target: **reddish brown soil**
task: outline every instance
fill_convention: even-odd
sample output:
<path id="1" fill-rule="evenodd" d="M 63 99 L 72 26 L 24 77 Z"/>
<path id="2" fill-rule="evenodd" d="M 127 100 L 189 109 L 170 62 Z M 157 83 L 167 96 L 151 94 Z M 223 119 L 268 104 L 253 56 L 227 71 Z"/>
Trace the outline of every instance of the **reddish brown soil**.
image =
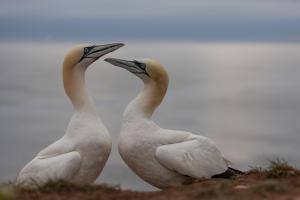
<path id="1" fill-rule="evenodd" d="M 101 188 L 90 190 L 66 187 L 56 188 L 53 191 L 45 189 L 41 190 L 29 191 L 22 190 L 18 192 L 17 199 L 32 200 L 38 199 L 45 200 L 82 200 L 86 199 L 91 200 L 136 200 L 140 199 L 145 200 L 173 200 L 226 199 L 233 200 L 248 199 L 270 199 L 275 200 L 296 199 L 300 200 L 300 171 L 289 167 L 262 172 L 258 170 L 253 170 L 244 175 L 235 178 L 231 180 L 219 179 L 202 180 L 189 185 L 171 188 L 162 191 L 154 192 L 145 192 L 123 191 L 118 189 L 106 188 Z"/>

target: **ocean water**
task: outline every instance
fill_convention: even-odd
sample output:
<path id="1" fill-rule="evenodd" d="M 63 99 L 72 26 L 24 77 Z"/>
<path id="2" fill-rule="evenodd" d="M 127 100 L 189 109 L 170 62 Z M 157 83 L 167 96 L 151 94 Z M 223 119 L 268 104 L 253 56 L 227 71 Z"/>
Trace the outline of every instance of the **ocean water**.
<path id="1" fill-rule="evenodd" d="M 207 136 L 214 140 L 225 156 L 238 168 L 245 170 L 252 166 L 266 166 L 269 159 L 283 158 L 295 167 L 300 167 L 300 77 L 300 43 L 191 43 L 186 42 L 170 43 L 157 43 L 131 43 L 108 56 L 124 58 L 155 58 L 165 65 L 170 77 L 170 83 L 168 92 L 163 102 L 154 114 L 153 119 L 164 128 L 185 130 Z M 58 139 L 63 135 L 72 113 L 72 107 L 63 90 L 61 76 L 61 66 L 65 52 L 75 44 L 67 43 L 1 43 L 0 48 L 0 182 L 14 180 L 19 170 L 43 148 Z M 122 113 L 126 106 L 142 87 L 142 82 L 137 78 L 123 69 L 118 68 L 100 60 L 92 65 L 87 72 L 87 85 L 90 93 L 95 99 L 99 113 L 110 132 L 113 138 L 113 150 L 108 162 L 97 181 L 116 185 L 117 184 L 124 188 L 136 190 L 156 190 L 132 173 L 119 156 L 117 150 L 117 143 Z"/>

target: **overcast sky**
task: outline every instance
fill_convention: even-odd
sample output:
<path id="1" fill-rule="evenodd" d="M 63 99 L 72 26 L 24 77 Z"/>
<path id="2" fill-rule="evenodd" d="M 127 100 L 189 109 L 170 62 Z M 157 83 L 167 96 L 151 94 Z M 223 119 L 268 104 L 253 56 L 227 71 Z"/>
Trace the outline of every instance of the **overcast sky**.
<path id="1" fill-rule="evenodd" d="M 132 0 L 115 1 L 111 0 L 30 0 L 23 1 L 16 0 L 0 0 L 0 40 L 51 40 L 97 40 L 101 39 L 122 40 L 196 40 L 204 41 L 208 40 L 227 41 L 300 41 L 300 1 L 296 0 L 154 0 L 150 1 Z"/>

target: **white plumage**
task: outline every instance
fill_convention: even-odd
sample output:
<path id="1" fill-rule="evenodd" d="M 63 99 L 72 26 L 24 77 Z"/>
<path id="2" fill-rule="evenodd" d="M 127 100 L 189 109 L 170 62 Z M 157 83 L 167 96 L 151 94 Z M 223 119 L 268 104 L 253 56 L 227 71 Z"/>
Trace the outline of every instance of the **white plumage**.
<path id="1" fill-rule="evenodd" d="M 68 126 L 65 135 L 60 139 L 39 152 L 36 157 L 27 164 L 19 173 L 16 182 L 17 185 L 25 187 L 34 187 L 41 186 L 50 181 L 55 181 L 62 180 L 81 184 L 92 183 L 98 176 L 102 170 L 109 156 L 111 148 L 111 138 L 108 132 L 97 113 L 92 99 L 88 94 L 85 88 L 85 71 L 89 65 L 102 56 L 123 46 L 123 44 L 116 43 L 116 44 L 85 46 L 80 46 L 69 51 L 65 58 L 63 66 L 63 77 L 65 92 L 69 97 L 74 107 L 74 113 Z"/>
<path id="2" fill-rule="evenodd" d="M 126 69 L 133 73 L 143 80 L 144 84 L 144 88 L 139 94 L 127 107 L 124 113 L 119 142 L 119 152 L 122 158 L 133 171 L 145 181 L 159 188 L 167 188 L 165 187 L 180 185 L 191 180 L 191 178 L 200 178 L 205 177 L 207 178 L 224 173 L 228 170 L 228 165 L 221 153 L 216 146 L 209 138 L 182 131 L 162 129 L 155 123 L 151 119 L 152 114 L 157 106 L 161 103 L 167 90 L 168 84 L 168 75 L 163 66 L 154 60 L 146 59 L 142 59 L 130 61 L 112 58 L 107 58 L 106 61 L 112 64 Z"/>

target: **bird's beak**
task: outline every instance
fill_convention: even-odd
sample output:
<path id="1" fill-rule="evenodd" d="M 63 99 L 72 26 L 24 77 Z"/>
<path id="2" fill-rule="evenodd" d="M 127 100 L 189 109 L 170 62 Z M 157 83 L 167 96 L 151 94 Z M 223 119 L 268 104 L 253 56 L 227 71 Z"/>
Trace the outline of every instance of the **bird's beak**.
<path id="1" fill-rule="evenodd" d="M 125 45 L 122 43 L 113 43 L 111 44 L 100 45 L 96 45 L 90 46 L 85 48 L 85 51 L 79 62 L 86 58 L 92 58 L 96 60 L 104 55 L 105 55 L 118 49 Z"/>
<path id="2" fill-rule="evenodd" d="M 149 75 L 146 70 L 146 64 L 135 60 L 125 60 L 114 58 L 107 58 L 103 60 L 111 64 L 125 69 L 131 72 L 131 73 L 138 74 L 144 74 L 148 76 L 150 76 Z"/>

